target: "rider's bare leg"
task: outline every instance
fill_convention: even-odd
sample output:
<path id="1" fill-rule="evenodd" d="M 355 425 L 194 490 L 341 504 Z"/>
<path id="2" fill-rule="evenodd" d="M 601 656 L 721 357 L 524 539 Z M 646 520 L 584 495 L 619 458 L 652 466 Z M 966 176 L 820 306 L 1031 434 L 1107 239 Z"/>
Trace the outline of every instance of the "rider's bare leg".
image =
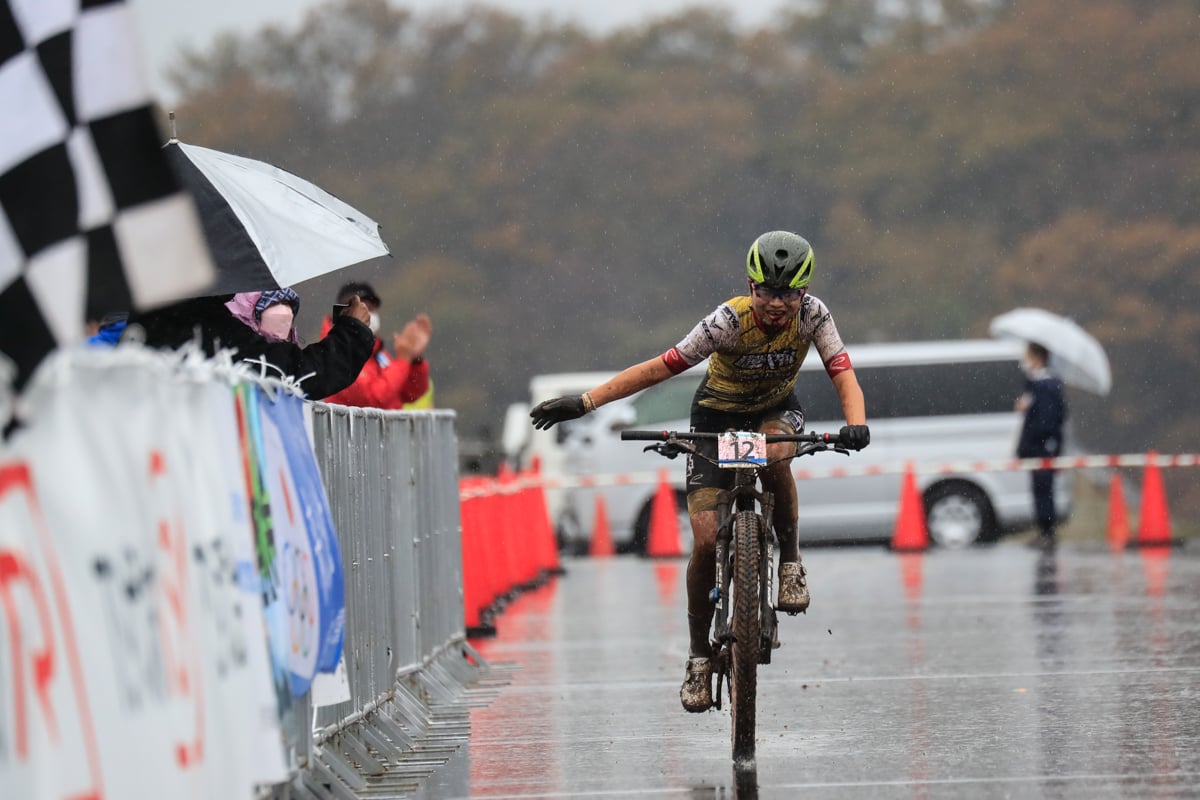
<path id="1" fill-rule="evenodd" d="M 762 479 L 765 488 L 772 493 L 774 501 L 773 523 L 779 543 L 781 562 L 794 562 L 799 560 L 797 528 L 798 507 L 795 481 L 791 474 L 792 459 L 787 457 L 795 454 L 795 442 L 777 442 L 767 446 L 767 461 L 773 462 L 780 458 L 787 459 L 773 464 L 763 472 Z M 762 427 L 763 432 L 778 433 L 793 433 L 787 426 L 774 426 L 768 423 Z"/>
<path id="2" fill-rule="evenodd" d="M 764 472 L 762 479 L 764 486 L 773 496 L 773 524 L 780 547 L 779 566 L 779 585 L 777 608 L 791 614 L 805 612 L 810 604 L 804 569 L 800 562 L 797 529 L 797 499 L 796 486 L 790 470 L 791 459 L 787 457 L 795 453 L 795 445 L 791 443 L 777 443 L 767 447 L 768 463 L 780 457 L 787 460 L 776 462 Z M 771 430 L 769 424 L 763 430 Z"/>
<path id="3" fill-rule="evenodd" d="M 781 562 L 790 562 L 800 560 L 797 531 L 797 495 L 795 482 L 790 472 L 790 459 L 786 462 L 781 462 L 769 468 L 763 478 L 763 483 L 772 494 L 774 503 L 773 523 L 779 543 Z"/>
<path id="4" fill-rule="evenodd" d="M 718 519 L 716 509 L 690 514 L 693 537 L 693 547 L 687 570 L 688 622 L 690 641 L 690 657 L 712 657 L 709 633 L 714 608 L 708 596 L 713 584 L 715 572 L 715 544 Z"/>

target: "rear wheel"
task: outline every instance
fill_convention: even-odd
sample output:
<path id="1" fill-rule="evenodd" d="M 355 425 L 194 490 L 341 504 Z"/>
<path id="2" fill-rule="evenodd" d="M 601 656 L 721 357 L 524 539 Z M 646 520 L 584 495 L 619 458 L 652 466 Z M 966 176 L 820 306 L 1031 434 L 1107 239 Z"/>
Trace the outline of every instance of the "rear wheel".
<path id="1" fill-rule="evenodd" d="M 761 642 L 759 583 L 761 548 L 761 519 L 754 511 L 739 511 L 735 517 L 733 536 L 733 637 L 730 687 L 731 697 L 732 743 L 735 766 L 745 768 L 753 765 L 755 756 L 756 688 Z"/>
<path id="2" fill-rule="evenodd" d="M 944 547 L 965 547 L 980 542 L 993 540 L 996 536 L 996 525 L 994 512 L 985 494 L 976 485 L 963 481 L 948 481 L 935 485 L 926 491 L 924 500 L 927 526 L 930 538 L 935 544 Z"/>

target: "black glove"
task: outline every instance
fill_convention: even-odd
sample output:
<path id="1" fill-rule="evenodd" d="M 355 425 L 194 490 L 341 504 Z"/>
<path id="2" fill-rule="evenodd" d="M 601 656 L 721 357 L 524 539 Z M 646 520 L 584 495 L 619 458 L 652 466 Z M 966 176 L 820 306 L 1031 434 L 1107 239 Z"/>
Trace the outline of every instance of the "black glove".
<path id="1" fill-rule="evenodd" d="M 847 449 L 860 450 L 868 446 L 870 442 L 870 431 L 868 425 L 846 425 L 841 428 L 839 434 L 842 445 Z"/>
<path id="2" fill-rule="evenodd" d="M 547 400 L 534 407 L 530 413 L 535 429 L 541 430 L 549 428 L 559 422 L 576 419 L 583 416 L 586 412 L 582 395 L 571 395 Z"/>

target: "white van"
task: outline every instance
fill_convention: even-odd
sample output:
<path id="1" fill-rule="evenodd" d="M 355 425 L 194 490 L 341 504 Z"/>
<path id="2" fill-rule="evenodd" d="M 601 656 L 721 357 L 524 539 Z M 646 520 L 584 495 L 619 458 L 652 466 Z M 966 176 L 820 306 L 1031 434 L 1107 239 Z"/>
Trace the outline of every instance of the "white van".
<path id="1" fill-rule="evenodd" d="M 535 430 L 528 415 L 532 407 L 545 400 L 565 395 L 580 394 L 601 384 L 618 373 L 614 371 L 584 371 L 535 375 L 530 381 L 530 403 L 513 403 L 507 407 L 502 434 L 502 446 L 509 465 L 515 469 L 528 469 L 537 464 L 543 476 L 562 477 L 566 471 L 564 444 L 581 420 L 560 423 L 547 430 Z M 564 517 L 564 491 L 556 489 L 546 491 L 547 507 L 552 520 L 558 521 Z M 578 539 L 580 533 L 573 530 L 566 538 Z M 560 540 L 565 535 L 560 531 Z"/>
<path id="2" fill-rule="evenodd" d="M 848 457 L 828 452 L 793 461 L 793 472 L 836 467 L 881 467 L 884 474 L 797 480 L 801 542 L 889 542 L 895 526 L 904 463 L 944 465 L 1013 458 L 1022 420 L 1012 404 L 1024 385 L 1018 362 L 1024 350 L 1022 343 L 989 339 L 856 345 L 847 347 L 864 391 L 872 437 L 871 446 Z M 578 420 L 559 442 L 566 477 L 652 475 L 666 468 L 681 509 L 681 530 L 688 539 L 683 485 L 687 459 L 666 460 L 642 449 L 644 445 L 618 439 L 622 428 L 688 430 L 691 398 L 705 372 L 702 364 L 684 373 Z M 931 540 L 946 547 L 988 541 L 1035 524 L 1028 471 L 948 471 L 916 476 L 924 500 Z M 644 552 L 655 482 L 627 483 L 604 479 L 599 486 L 568 489 L 553 517 L 566 545 L 586 549 L 595 515 L 596 493 L 602 491 L 613 540 L 620 551 Z M 837 395 L 818 358 L 806 360 L 796 386 L 805 410 L 807 431 L 836 433 L 844 423 Z M 1071 473 L 1060 471 L 1055 490 L 1060 520 L 1070 513 Z"/>

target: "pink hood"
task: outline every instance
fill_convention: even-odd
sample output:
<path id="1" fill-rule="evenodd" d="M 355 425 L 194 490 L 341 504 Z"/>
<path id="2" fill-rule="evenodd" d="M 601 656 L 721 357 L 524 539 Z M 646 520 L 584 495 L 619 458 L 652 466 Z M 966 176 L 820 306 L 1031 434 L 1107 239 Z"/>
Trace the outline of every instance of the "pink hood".
<path id="1" fill-rule="evenodd" d="M 260 330 L 259 322 L 255 314 L 256 303 L 262 295 L 261 291 L 235 294 L 232 299 L 225 304 L 233 316 L 264 337 L 274 341 L 278 338 Z M 286 340 L 295 344 L 299 343 L 295 325 L 293 325 Z"/>

